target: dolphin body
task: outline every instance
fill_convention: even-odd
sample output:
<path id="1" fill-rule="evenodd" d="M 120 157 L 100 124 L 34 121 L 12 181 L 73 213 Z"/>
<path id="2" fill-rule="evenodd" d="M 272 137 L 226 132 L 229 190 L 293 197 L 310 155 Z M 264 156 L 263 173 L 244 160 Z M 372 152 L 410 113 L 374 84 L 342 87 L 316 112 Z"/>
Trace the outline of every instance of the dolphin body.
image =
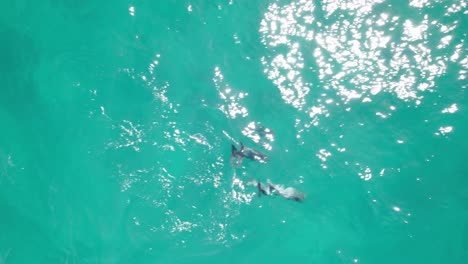
<path id="1" fill-rule="evenodd" d="M 241 164 L 244 157 L 255 161 L 266 162 L 269 158 L 269 156 L 257 150 L 245 147 L 244 146 L 242 142 L 240 142 L 240 150 L 236 150 L 238 149 L 233 145 L 232 144 L 231 151 L 231 164 L 233 164 L 235 159 L 237 159 L 236 163 L 234 164 L 239 165 Z"/>
<path id="2" fill-rule="evenodd" d="M 261 182 L 257 181 L 258 195 L 260 198 L 262 194 L 265 195 L 278 195 L 283 197 L 289 200 L 291 200 L 299 202 L 303 202 L 305 198 L 305 194 L 291 187 L 287 187 L 285 188 L 281 185 L 271 183 L 269 180 L 267 181 L 268 187 L 262 184 Z"/>

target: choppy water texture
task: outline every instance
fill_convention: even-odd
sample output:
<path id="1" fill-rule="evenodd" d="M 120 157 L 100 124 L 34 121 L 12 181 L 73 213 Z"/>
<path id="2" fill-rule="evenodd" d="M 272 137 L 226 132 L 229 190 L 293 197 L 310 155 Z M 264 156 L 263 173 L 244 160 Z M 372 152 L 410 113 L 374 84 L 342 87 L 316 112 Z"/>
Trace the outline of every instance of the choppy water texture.
<path id="1" fill-rule="evenodd" d="M 467 29 L 468 0 L 435 0 L 387 1 L 383 0 L 197 1 L 40 1 L 36 3 L 18 0 L 5 4 L 0 19 L 0 121 L 0 263 L 279 263 L 297 261 L 308 263 L 465 263 L 468 256 L 468 188 L 466 154 L 468 147 L 467 88 L 468 68 Z M 247 184 L 252 178 L 293 187 L 307 194 L 304 204 L 275 197 L 257 197 L 256 188 Z M 229 166 L 231 145 L 240 141 L 271 156 L 267 163 L 244 161 L 238 169 Z"/>

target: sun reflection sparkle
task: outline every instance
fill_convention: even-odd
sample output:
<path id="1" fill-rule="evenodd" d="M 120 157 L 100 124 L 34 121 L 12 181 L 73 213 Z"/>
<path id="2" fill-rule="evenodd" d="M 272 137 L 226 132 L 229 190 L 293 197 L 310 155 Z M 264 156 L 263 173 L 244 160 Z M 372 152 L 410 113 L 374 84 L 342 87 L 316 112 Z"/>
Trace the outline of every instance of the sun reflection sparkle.
<path id="1" fill-rule="evenodd" d="M 457 27 L 457 22 L 442 24 L 436 20 L 431 20 L 430 14 L 424 14 L 419 22 L 413 18 L 405 18 L 394 15 L 390 12 L 375 13 L 374 7 L 385 1 L 381 0 L 349 0 L 341 1 L 327 0 L 322 2 L 321 6 L 327 17 L 343 13 L 348 14 L 347 18 L 331 21 L 316 21 L 315 15 L 316 7 L 312 0 L 298 0 L 284 5 L 274 3 L 270 5 L 260 24 L 261 41 L 268 48 L 272 50 L 274 54 L 260 58 L 266 75 L 277 87 L 284 101 L 310 116 L 310 121 L 304 120 L 296 123 L 299 139 L 302 128 L 297 127 L 299 125 L 305 128 L 311 124 L 318 126 L 320 119 L 328 116 L 332 105 L 329 101 L 311 97 L 312 88 L 336 92 L 344 105 L 357 98 L 363 102 L 371 102 L 373 97 L 384 92 L 392 94 L 400 99 L 416 106 L 421 104 L 425 92 L 432 92 L 436 87 L 437 78 L 445 74 L 450 61 L 454 62 L 460 59 L 464 44 L 456 42 L 452 35 L 447 35 Z M 465 56 L 460 62 L 461 67 L 458 79 L 464 80 L 468 72 L 468 60 Z M 466 0 L 448 7 L 450 12 L 460 12 L 466 5 Z M 432 1 L 411 1 L 410 8 L 417 8 L 432 4 Z M 455 47 L 455 51 L 450 57 L 434 52 L 435 48 L 444 51 Z M 316 73 L 320 83 L 311 83 L 306 77 Z M 437 39 L 428 33 L 434 30 L 441 31 L 444 35 Z M 377 115 L 386 119 L 390 114 L 378 110 Z"/>
<path id="2" fill-rule="evenodd" d="M 224 77 L 219 67 L 215 67 L 213 81 L 216 88 L 218 90 L 219 96 L 223 103 L 218 104 L 218 109 L 222 111 L 228 118 L 235 119 L 238 115 L 242 117 L 248 116 L 248 112 L 247 108 L 240 103 L 242 99 L 249 95 L 248 93 L 240 92 L 234 92 L 229 85 L 224 81 Z"/>

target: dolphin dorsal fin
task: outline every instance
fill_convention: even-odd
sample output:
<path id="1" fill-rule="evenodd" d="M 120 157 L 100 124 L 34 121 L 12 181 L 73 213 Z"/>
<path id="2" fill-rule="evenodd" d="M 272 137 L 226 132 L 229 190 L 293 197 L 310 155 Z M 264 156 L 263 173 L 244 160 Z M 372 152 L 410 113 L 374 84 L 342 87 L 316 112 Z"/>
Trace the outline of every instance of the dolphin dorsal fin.
<path id="1" fill-rule="evenodd" d="M 242 142 L 239 142 L 240 147 L 241 151 L 240 149 L 241 153 L 244 149 L 244 146 Z"/>

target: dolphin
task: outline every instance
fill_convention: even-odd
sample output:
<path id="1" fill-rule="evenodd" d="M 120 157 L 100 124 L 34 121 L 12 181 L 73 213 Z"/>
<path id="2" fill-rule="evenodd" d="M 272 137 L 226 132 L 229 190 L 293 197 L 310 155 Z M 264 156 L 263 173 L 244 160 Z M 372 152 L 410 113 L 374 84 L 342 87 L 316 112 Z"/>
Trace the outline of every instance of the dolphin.
<path id="1" fill-rule="evenodd" d="M 267 187 L 261 183 L 262 182 L 257 181 L 258 195 L 260 198 L 262 194 L 265 195 L 278 195 L 283 197 L 289 200 L 291 200 L 299 202 L 303 202 L 306 196 L 305 194 L 291 187 L 284 188 L 282 185 L 274 184 L 269 181 L 271 180 L 267 180 L 268 187 Z"/>
<path id="2" fill-rule="evenodd" d="M 244 146 L 242 142 L 240 142 L 240 150 L 236 150 L 238 149 L 233 145 L 232 144 L 231 151 L 231 165 L 233 165 L 234 164 L 234 160 L 237 159 L 237 160 L 234 165 L 239 165 L 241 164 L 244 157 L 255 161 L 266 162 L 269 158 L 269 156 L 257 150 L 245 147 Z"/>

